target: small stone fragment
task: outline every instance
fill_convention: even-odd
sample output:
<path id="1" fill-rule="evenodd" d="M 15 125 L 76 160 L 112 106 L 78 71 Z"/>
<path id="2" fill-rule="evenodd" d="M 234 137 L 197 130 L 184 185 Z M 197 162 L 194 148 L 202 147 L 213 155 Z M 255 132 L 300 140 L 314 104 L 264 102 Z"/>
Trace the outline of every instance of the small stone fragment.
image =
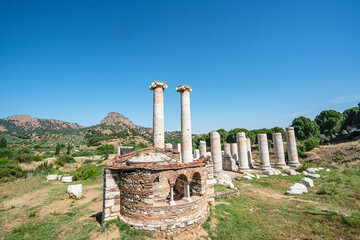
<path id="1" fill-rule="evenodd" d="M 305 177 L 301 179 L 301 183 L 307 187 L 314 187 L 314 185 L 313 180 L 307 177 Z"/>
<path id="2" fill-rule="evenodd" d="M 306 186 L 300 183 L 296 183 L 290 187 L 289 188 L 286 193 L 289 194 L 298 194 L 307 193 L 308 191 Z"/>

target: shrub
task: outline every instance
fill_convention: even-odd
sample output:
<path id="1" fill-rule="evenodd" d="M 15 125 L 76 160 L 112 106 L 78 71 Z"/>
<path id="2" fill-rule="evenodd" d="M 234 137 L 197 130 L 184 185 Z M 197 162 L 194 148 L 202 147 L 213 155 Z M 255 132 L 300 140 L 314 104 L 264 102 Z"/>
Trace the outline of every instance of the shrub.
<path id="1" fill-rule="evenodd" d="M 319 140 L 315 138 L 310 138 L 302 142 L 305 147 L 306 151 L 309 151 L 319 146 Z"/>
<path id="2" fill-rule="evenodd" d="M 71 155 L 74 157 L 78 157 L 82 156 L 87 157 L 94 156 L 95 154 L 92 150 L 88 149 L 83 149 L 85 150 L 80 150 L 76 152 L 75 152 Z"/>
<path id="3" fill-rule="evenodd" d="M 54 165 L 50 163 L 49 165 L 47 161 L 46 161 L 41 164 L 34 170 L 32 172 L 33 175 L 38 175 L 42 176 L 50 174 L 54 172 L 55 171 L 54 166 Z"/>
<path id="4" fill-rule="evenodd" d="M 98 148 L 97 149 L 98 155 L 114 154 L 115 152 L 115 148 L 114 146 L 109 144 L 105 144 L 105 145 Z"/>
<path id="5" fill-rule="evenodd" d="M 31 155 L 30 161 L 40 161 L 44 158 L 41 156 L 37 155 L 33 155 L 32 157 Z"/>
<path id="6" fill-rule="evenodd" d="M 26 176 L 26 171 L 21 168 L 14 160 L 9 160 L 9 158 L 7 157 L 2 157 L 4 158 L 0 158 L 0 179 L 4 180 L 9 180 Z"/>
<path id="7" fill-rule="evenodd" d="M 58 156 L 56 162 L 55 160 L 55 164 L 60 165 L 58 166 L 63 166 L 67 163 L 71 163 L 75 162 L 74 158 L 70 156 L 65 154 L 66 155 L 62 155 Z"/>
<path id="8" fill-rule="evenodd" d="M 97 177 L 102 175 L 102 166 L 97 167 L 96 165 L 90 164 L 89 165 L 85 165 L 79 168 L 75 171 L 74 178 L 75 181 L 79 180 L 96 179 Z"/>
<path id="9" fill-rule="evenodd" d="M 49 151 L 47 151 L 41 155 L 43 156 L 41 157 L 46 158 L 53 157 L 54 155 L 54 153 Z"/>

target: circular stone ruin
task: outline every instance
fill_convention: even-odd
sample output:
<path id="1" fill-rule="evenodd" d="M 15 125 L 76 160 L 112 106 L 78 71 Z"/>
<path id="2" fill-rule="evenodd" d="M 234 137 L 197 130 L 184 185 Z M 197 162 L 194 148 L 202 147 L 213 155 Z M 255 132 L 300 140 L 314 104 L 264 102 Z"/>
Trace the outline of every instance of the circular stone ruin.
<path id="1" fill-rule="evenodd" d="M 213 180 L 212 167 L 208 156 L 188 163 L 179 163 L 180 157 L 180 153 L 176 150 L 170 149 L 148 148 L 140 151 L 118 156 L 112 162 L 112 164 L 106 167 L 104 177 L 104 188 L 103 223 L 117 218 L 136 229 L 151 231 L 154 234 L 173 234 L 200 226 L 206 219 L 209 213 L 209 208 L 208 201 L 213 201 Z"/>

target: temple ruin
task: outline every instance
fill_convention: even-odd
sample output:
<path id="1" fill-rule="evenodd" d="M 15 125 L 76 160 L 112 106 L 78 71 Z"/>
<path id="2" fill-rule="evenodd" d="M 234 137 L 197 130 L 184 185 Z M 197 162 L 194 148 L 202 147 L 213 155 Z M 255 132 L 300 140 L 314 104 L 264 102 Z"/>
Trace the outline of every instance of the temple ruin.
<path id="1" fill-rule="evenodd" d="M 154 81 L 149 88 L 154 92 L 153 105 L 153 147 L 143 149 L 135 152 L 130 148 L 118 148 L 118 154 L 104 169 L 103 199 L 102 224 L 114 219 L 118 219 L 136 229 L 150 231 L 156 235 L 163 235 L 174 234 L 199 227 L 208 217 L 210 208 L 208 202 L 214 202 L 214 184 L 218 183 L 230 188 L 234 188 L 232 181 L 225 171 L 239 172 L 244 174 L 269 171 L 273 168 L 283 169 L 300 166 L 298 158 L 294 129 L 290 127 L 286 128 L 287 147 L 289 159 L 288 164 L 285 162 L 284 145 L 281 133 L 272 134 L 275 159 L 275 164 L 271 165 L 270 160 L 267 134 L 258 134 L 259 165 L 253 160 L 251 142 L 244 132 L 237 133 L 236 143 L 224 143 L 224 152 L 221 148 L 221 139 L 218 132 L 210 132 L 210 152 L 208 152 L 205 140 L 199 142 L 199 149 L 193 149 L 192 140 L 190 104 L 190 93 L 193 89 L 185 84 L 178 86 L 175 90 L 180 93 L 181 105 L 181 143 L 165 144 L 164 129 L 164 91 L 167 87 L 166 82 Z"/>

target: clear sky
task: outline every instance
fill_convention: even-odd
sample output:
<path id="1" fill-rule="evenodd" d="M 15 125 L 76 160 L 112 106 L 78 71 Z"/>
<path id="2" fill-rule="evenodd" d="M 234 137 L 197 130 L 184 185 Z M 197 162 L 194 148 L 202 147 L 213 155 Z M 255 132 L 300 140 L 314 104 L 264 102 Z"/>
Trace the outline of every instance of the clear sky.
<path id="1" fill-rule="evenodd" d="M 78 123 L 85 126 L 96 124 L 110 112 L 118 112 L 128 117 L 136 124 L 148 127 L 152 126 L 152 92 L 148 89 L 153 80 L 166 81 L 169 87 L 165 92 L 165 130 L 180 130 L 180 94 L 175 91 L 175 87 L 181 84 L 189 84 L 193 89 L 191 96 L 192 124 L 193 133 L 201 133 L 221 128 L 230 129 L 239 127 L 249 129 L 290 125 L 294 118 L 302 115 L 313 119 L 321 110 L 330 109 L 341 111 L 357 105 L 360 100 L 360 1 L 266 1 L 204 1 L 147 1 L 72 1 L 0 0 L 0 119 L 17 114 L 28 114 L 35 117 L 56 119 Z"/>

